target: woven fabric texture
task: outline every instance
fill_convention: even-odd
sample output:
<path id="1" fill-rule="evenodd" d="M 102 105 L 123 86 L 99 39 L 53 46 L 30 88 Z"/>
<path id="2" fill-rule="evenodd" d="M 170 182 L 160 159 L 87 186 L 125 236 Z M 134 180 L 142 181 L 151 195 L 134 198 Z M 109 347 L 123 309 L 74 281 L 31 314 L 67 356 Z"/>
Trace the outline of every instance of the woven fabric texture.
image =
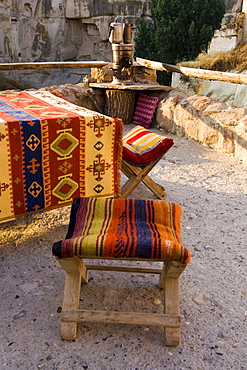
<path id="1" fill-rule="evenodd" d="M 123 139 L 123 157 L 126 161 L 135 166 L 145 166 L 152 163 L 168 151 L 174 144 L 173 139 L 151 132 L 153 131 L 148 130 L 141 126 L 136 126 L 125 135 Z"/>
<path id="2" fill-rule="evenodd" d="M 132 123 L 143 126 L 143 127 L 148 128 L 150 127 L 158 102 L 158 97 L 152 97 L 148 95 L 141 93 L 140 94 L 138 98 L 132 121 Z"/>
<path id="3" fill-rule="evenodd" d="M 46 91 L 5 91 L 0 93 L 0 166 L 1 170 L 0 181 L 0 222 L 20 217 L 25 214 L 43 210 L 45 211 L 70 204 L 75 197 L 104 196 L 116 196 L 120 194 L 120 169 L 122 157 L 122 125 L 121 121 L 100 114 L 72 104 Z"/>
<path id="4" fill-rule="evenodd" d="M 190 262 L 190 251 L 182 245 L 180 234 L 180 221 L 182 210 L 178 204 L 161 201 L 144 200 L 113 198 L 79 198 L 74 201 L 72 208 L 69 228 L 67 236 L 65 240 L 56 243 L 53 247 L 53 253 L 61 258 L 68 258 L 73 256 L 77 256 L 83 258 L 109 258 L 149 260 L 170 260 L 188 263 Z"/>

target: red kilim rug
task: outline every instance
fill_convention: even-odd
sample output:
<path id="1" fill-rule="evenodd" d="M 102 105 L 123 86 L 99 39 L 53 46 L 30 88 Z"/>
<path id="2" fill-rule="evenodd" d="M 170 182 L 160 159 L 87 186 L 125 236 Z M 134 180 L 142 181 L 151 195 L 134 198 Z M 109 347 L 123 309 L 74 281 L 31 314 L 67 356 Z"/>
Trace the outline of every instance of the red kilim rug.
<path id="1" fill-rule="evenodd" d="M 122 124 L 120 120 L 114 119 L 72 104 L 46 91 L 2 91 L 0 95 L 0 222 L 17 218 L 29 213 L 40 211 L 45 211 L 70 204 L 75 197 L 101 197 L 116 196 L 120 194 L 120 171 L 122 147 Z"/>

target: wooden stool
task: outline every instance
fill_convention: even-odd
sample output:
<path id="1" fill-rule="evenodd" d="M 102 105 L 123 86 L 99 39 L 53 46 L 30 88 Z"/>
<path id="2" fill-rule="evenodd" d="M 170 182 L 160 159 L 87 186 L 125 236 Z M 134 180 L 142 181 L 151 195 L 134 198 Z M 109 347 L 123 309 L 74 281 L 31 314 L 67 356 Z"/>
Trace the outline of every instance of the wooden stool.
<path id="1" fill-rule="evenodd" d="M 171 147 L 174 143 L 172 139 L 166 137 L 152 132 L 141 126 L 136 126 L 125 135 L 123 139 L 123 151 L 122 166 L 121 171 L 129 178 L 123 186 L 121 190 L 121 196 L 124 198 L 128 197 L 138 185 L 142 182 L 160 199 L 163 200 L 166 198 L 165 188 L 161 186 L 152 180 L 148 174 L 152 169 L 160 160 Z"/>
<path id="2" fill-rule="evenodd" d="M 181 207 L 177 204 L 159 201 L 112 198 L 77 198 L 73 202 L 68 233 L 65 240 L 53 244 L 53 254 L 66 272 L 63 306 L 61 316 L 61 339 L 66 340 L 72 340 L 76 337 L 77 323 L 87 321 L 94 322 L 140 324 L 164 326 L 165 330 L 165 346 L 177 346 L 180 341 L 179 277 L 186 266 L 190 261 L 190 251 L 181 244 L 180 227 Z M 93 310 L 84 310 L 79 308 L 79 304 L 81 288 L 81 281 L 88 282 L 88 273 L 89 269 L 160 274 L 160 288 L 164 288 L 164 314 L 125 312 Z M 82 260 L 84 258 L 89 259 L 126 260 L 130 261 L 131 266 L 93 265 L 85 265 Z M 164 269 L 144 268 L 132 266 L 135 261 L 164 262 Z"/>

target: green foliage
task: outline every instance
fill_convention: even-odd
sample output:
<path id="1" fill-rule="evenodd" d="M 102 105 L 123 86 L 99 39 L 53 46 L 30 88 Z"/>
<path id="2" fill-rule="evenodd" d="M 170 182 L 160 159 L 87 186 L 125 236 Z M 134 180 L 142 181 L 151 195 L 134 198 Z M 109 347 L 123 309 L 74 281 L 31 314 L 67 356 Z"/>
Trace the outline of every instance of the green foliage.
<path id="1" fill-rule="evenodd" d="M 225 4 L 223 0 L 189 0 L 155 0 L 151 0 L 151 19 L 140 18 L 137 29 L 137 33 L 135 41 L 135 56 L 171 64 L 175 64 L 182 61 L 195 59 L 200 52 L 207 49 L 208 42 L 211 40 L 215 29 L 219 29 L 225 10 Z M 169 84 L 170 75 L 163 73 L 158 76 L 163 76 L 163 80 L 158 82 Z"/>
<path id="2" fill-rule="evenodd" d="M 138 50 L 138 56 L 144 59 L 147 55 L 151 56 L 152 55 L 153 45 L 152 39 L 153 29 L 153 25 L 149 22 L 145 20 L 143 16 L 141 16 L 139 20 L 137 32 L 135 42 L 135 50 Z"/>

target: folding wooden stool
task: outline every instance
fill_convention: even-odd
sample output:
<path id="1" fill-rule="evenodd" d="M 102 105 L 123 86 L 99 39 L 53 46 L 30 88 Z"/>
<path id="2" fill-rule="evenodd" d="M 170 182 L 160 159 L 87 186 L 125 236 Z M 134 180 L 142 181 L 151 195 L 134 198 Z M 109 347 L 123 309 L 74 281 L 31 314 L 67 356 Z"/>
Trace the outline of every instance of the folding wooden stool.
<path id="1" fill-rule="evenodd" d="M 180 227 L 181 209 L 179 205 L 158 200 L 144 200 L 113 198 L 76 198 L 73 203 L 70 218 L 70 222 L 67 237 L 62 241 L 56 242 L 53 246 L 53 254 L 66 273 L 63 304 L 61 315 L 61 339 L 66 340 L 73 340 L 76 336 L 78 322 L 97 322 L 154 325 L 163 326 L 165 330 L 165 346 L 175 346 L 179 344 L 181 319 L 179 305 L 179 276 L 190 261 L 190 251 L 182 245 L 180 235 Z M 81 288 L 81 281 L 88 282 L 88 273 L 89 269 L 158 274 L 160 275 L 160 288 L 164 289 L 164 314 L 92 310 L 84 310 L 79 308 Z M 98 265 L 86 265 L 81 259 L 126 260 L 130 262 L 130 266 Z M 163 269 L 135 267 L 131 265 L 136 261 L 163 262 Z"/>
<path id="2" fill-rule="evenodd" d="M 128 197 L 137 186 L 142 182 L 160 199 L 163 200 L 167 197 L 163 187 L 152 180 L 148 174 L 152 169 L 160 160 L 171 147 L 174 144 L 173 139 L 157 134 L 140 126 L 136 126 L 123 137 L 122 171 L 128 178 L 127 182 L 122 186 L 121 195 L 124 198 Z"/>

